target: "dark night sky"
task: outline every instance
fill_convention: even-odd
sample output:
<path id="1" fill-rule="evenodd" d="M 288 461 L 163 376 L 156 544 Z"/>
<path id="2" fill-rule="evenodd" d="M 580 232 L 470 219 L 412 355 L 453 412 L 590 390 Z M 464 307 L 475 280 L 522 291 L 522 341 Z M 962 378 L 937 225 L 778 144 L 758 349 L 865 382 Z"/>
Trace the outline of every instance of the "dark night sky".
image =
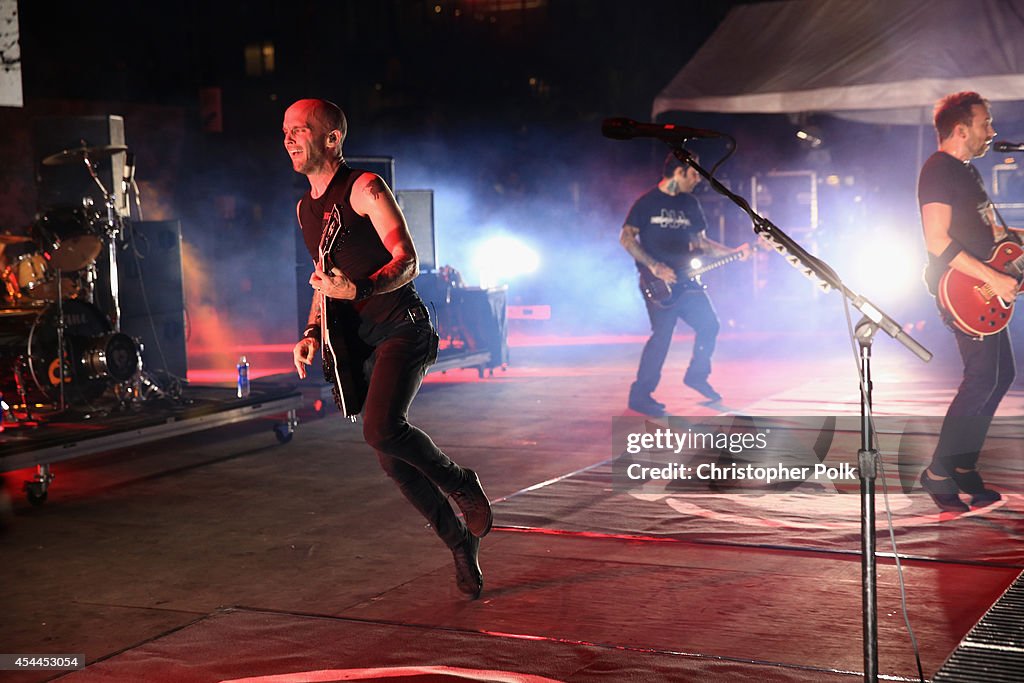
<path id="1" fill-rule="evenodd" d="M 551 0 L 543 3 L 509 0 L 326 2 L 316 0 L 229 2 L 187 0 L 176 3 L 116 3 L 48 2 L 20 2 L 25 98 L 87 99 L 193 105 L 199 86 L 222 86 L 227 106 L 252 108 L 326 90 L 357 115 L 363 110 L 401 125 L 430 115 L 459 119 L 521 118 L 564 121 L 610 110 L 644 118 L 655 96 L 736 2 L 721 0 L 626 2 L 619 0 Z M 245 76 L 244 46 L 273 42 L 276 62 L 273 74 Z M 496 12 L 495 6 L 527 7 Z"/>

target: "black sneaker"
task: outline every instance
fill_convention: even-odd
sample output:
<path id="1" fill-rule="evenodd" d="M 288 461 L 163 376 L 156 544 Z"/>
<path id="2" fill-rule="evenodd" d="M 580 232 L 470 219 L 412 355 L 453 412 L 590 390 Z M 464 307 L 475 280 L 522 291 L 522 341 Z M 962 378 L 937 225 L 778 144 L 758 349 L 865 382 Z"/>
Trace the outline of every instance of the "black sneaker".
<path id="1" fill-rule="evenodd" d="M 983 507 L 999 501 L 1003 498 L 999 493 L 986 487 L 979 473 L 973 469 L 966 472 L 961 472 L 954 469 L 951 474 L 951 478 L 963 492 L 972 495 L 970 507 Z"/>
<path id="2" fill-rule="evenodd" d="M 972 494 L 970 506 L 973 508 L 984 507 L 995 503 L 1002 499 L 1001 494 L 991 489 L 985 489 L 973 495 Z"/>
<path id="3" fill-rule="evenodd" d="M 954 481 L 950 478 L 935 480 L 927 477 L 927 468 L 920 476 L 920 484 L 940 509 L 951 512 L 967 512 L 971 509 L 961 500 L 958 494 L 959 489 Z"/>
<path id="4" fill-rule="evenodd" d="M 711 401 L 720 401 L 722 397 L 708 382 L 706 378 L 697 378 L 684 376 L 683 384 L 695 390 Z"/>
<path id="5" fill-rule="evenodd" d="M 457 585 L 460 591 L 476 599 L 481 595 L 483 587 L 483 578 L 478 559 L 480 541 L 478 537 L 469 533 L 464 541 L 452 549 L 455 566 Z"/>
<path id="6" fill-rule="evenodd" d="M 962 472 L 954 468 L 949 477 L 955 482 L 959 490 L 969 494 L 976 494 L 982 492 L 985 488 L 984 483 L 978 471 L 973 469 Z"/>
<path id="7" fill-rule="evenodd" d="M 490 531 L 493 521 L 493 515 L 489 501 L 481 486 L 478 476 L 473 470 L 465 469 L 466 479 L 463 484 L 449 495 L 456 503 L 464 516 L 466 525 L 471 534 L 479 538 L 484 536 Z"/>
<path id="8" fill-rule="evenodd" d="M 648 395 L 646 396 L 630 397 L 628 404 L 629 409 L 639 413 L 653 417 L 660 417 L 665 415 L 665 405 L 655 400 Z"/>

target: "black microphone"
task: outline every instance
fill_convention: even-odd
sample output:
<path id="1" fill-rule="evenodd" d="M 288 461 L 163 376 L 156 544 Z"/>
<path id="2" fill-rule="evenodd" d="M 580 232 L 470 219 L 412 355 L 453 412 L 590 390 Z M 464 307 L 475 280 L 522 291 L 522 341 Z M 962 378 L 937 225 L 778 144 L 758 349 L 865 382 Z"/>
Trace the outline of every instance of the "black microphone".
<path id="1" fill-rule="evenodd" d="M 122 173 L 122 188 L 124 204 L 124 210 L 129 214 L 131 202 L 130 195 L 134 182 L 135 168 L 135 154 L 131 152 L 127 152 L 125 156 L 125 161 Z"/>
<path id="2" fill-rule="evenodd" d="M 605 119 L 602 125 L 602 134 L 606 137 L 621 140 L 626 140 L 641 137 L 655 138 L 669 142 L 680 142 L 690 139 L 724 137 L 723 133 L 715 131 L 668 124 L 640 123 L 628 118 Z"/>
<path id="3" fill-rule="evenodd" d="M 1024 143 L 1006 142 L 995 142 L 993 145 L 993 149 L 998 152 L 1004 153 L 1009 152 L 1024 152 Z"/>
<path id="4" fill-rule="evenodd" d="M 130 184 L 134 180 L 135 168 L 135 153 L 127 152 L 125 156 L 125 161 L 123 169 L 123 180 L 126 184 Z"/>

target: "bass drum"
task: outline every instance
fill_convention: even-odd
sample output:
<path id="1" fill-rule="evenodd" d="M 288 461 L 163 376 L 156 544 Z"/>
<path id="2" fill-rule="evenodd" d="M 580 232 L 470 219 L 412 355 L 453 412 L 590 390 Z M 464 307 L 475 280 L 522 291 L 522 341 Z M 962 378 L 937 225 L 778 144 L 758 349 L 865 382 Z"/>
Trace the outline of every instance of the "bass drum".
<path id="1" fill-rule="evenodd" d="M 141 368 L 141 349 L 131 337 L 114 331 L 109 319 L 95 306 L 85 301 L 65 299 L 63 306 L 65 324 L 64 401 L 67 406 L 95 400 L 113 383 L 130 380 Z M 56 302 L 41 309 L 10 309 L 0 311 L 0 389 L 9 403 L 20 403 L 19 379 L 29 401 L 60 402 L 61 373 L 58 334 L 59 309 Z"/>

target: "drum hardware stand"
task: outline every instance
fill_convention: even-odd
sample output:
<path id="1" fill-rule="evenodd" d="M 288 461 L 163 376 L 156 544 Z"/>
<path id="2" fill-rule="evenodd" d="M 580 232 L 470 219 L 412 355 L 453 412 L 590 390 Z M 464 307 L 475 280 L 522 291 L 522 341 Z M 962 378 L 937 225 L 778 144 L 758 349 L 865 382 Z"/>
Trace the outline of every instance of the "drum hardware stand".
<path id="1" fill-rule="evenodd" d="M 134 391 L 140 400 L 161 399 L 167 399 L 179 404 L 186 404 L 190 402 L 183 397 L 183 392 L 180 382 L 167 372 L 168 379 L 163 380 L 157 375 L 146 370 L 141 367 L 141 355 L 143 351 L 143 345 L 141 341 L 137 340 L 140 350 L 140 370 L 132 380 Z"/>
<path id="2" fill-rule="evenodd" d="M 145 387 L 146 394 L 141 396 L 143 400 L 147 399 L 150 395 L 154 395 L 158 398 L 165 398 L 169 395 L 158 384 L 151 379 L 150 374 L 146 372 L 141 372 L 136 381 L 139 388 L 138 391 L 141 395 L 142 391 L 142 387 Z"/>
<path id="3" fill-rule="evenodd" d="M 95 289 L 98 278 L 97 267 L 95 263 L 91 263 L 84 269 L 84 274 L 81 278 L 81 288 L 82 294 L 79 298 L 83 299 L 94 305 L 96 304 L 95 295 Z"/>
<path id="4" fill-rule="evenodd" d="M 115 393 L 123 410 L 152 399 L 177 398 L 161 387 L 155 380 L 152 374 L 142 368 L 142 355 L 144 348 L 142 342 L 135 338 L 139 354 L 139 363 L 137 373 L 130 379 L 115 385 Z"/>
<path id="5" fill-rule="evenodd" d="M 115 243 L 120 234 L 122 226 L 122 220 L 117 210 L 115 198 L 106 188 L 96 172 L 87 150 L 82 155 L 84 163 L 91 177 L 99 189 L 104 200 L 104 205 L 107 214 L 106 223 L 108 241 L 107 246 L 107 254 L 109 265 L 109 287 L 111 312 L 109 311 L 115 333 L 120 331 L 120 313 L 118 289 L 118 276 Z"/>
<path id="6" fill-rule="evenodd" d="M 135 402 L 143 402 L 154 399 L 168 399 L 180 402 L 181 397 L 179 392 L 177 396 L 175 392 L 163 388 L 152 374 L 144 370 L 140 370 L 127 389 Z"/>
<path id="7" fill-rule="evenodd" d="M 31 406 L 29 402 L 27 392 L 19 363 L 17 362 L 12 364 L 15 383 L 19 398 L 24 406 L 26 415 L 25 419 L 30 422 L 33 421 Z"/>
<path id="8" fill-rule="evenodd" d="M 66 327 L 66 323 L 64 315 L 62 284 L 62 271 L 58 268 L 56 273 L 57 281 L 57 294 L 58 316 L 57 332 L 58 340 L 58 360 L 59 398 L 58 412 L 62 413 L 66 410 L 65 387 L 65 365 L 68 355 L 66 351 L 64 334 Z"/>

